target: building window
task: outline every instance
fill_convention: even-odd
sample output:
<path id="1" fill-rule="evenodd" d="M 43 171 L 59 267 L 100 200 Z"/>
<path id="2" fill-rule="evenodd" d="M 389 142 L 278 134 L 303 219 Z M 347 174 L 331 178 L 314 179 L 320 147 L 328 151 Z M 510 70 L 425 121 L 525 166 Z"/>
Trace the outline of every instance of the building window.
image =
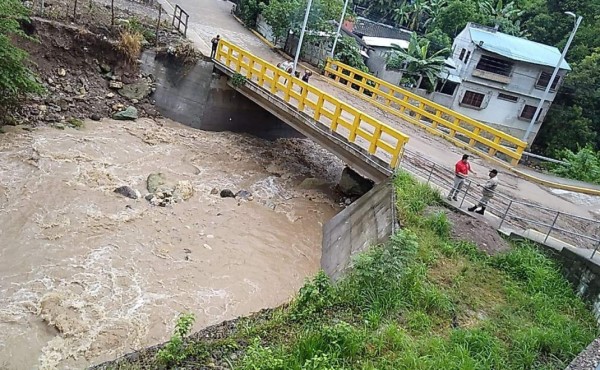
<path id="1" fill-rule="evenodd" d="M 541 73 L 536 83 L 536 87 L 539 88 L 545 89 L 547 86 L 550 80 L 552 73 L 542 72 Z M 557 75 L 553 81 L 551 87 L 552 90 L 555 90 L 560 80 L 560 76 Z"/>
<path id="2" fill-rule="evenodd" d="M 532 119 L 536 111 L 537 107 L 529 105 L 525 105 L 521 113 L 520 118 L 530 120 Z M 540 112 L 536 120 L 537 121 L 539 121 L 539 119 L 542 115 L 542 110 L 540 110 Z"/>
<path id="3" fill-rule="evenodd" d="M 481 108 L 482 105 L 485 97 L 485 95 L 483 94 L 471 91 L 466 91 L 461 102 L 462 105 L 470 106 L 472 107 Z"/>
<path id="4" fill-rule="evenodd" d="M 516 96 L 505 94 L 503 93 L 499 93 L 498 98 L 502 100 L 506 100 L 512 102 L 516 102 L 518 101 L 518 97 Z"/>
<path id="5" fill-rule="evenodd" d="M 512 70 L 514 64 L 509 61 L 485 55 L 482 55 L 476 67 L 476 69 L 497 74 L 505 76 L 510 77 Z"/>
<path id="6" fill-rule="evenodd" d="M 465 57 L 466 49 L 463 48 L 461 51 L 459 58 L 459 60 L 463 61 L 464 55 Z"/>
<path id="7" fill-rule="evenodd" d="M 468 64 L 469 59 L 471 55 L 471 51 L 468 51 L 464 60 L 465 65 L 467 62 Z"/>

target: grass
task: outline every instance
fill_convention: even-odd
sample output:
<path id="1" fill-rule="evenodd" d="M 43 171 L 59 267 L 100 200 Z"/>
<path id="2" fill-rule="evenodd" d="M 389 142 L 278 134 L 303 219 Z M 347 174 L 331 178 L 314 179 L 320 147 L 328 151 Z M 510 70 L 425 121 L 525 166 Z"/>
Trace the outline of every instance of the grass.
<path id="1" fill-rule="evenodd" d="M 351 272 L 334 286 L 322 271 L 307 282 L 291 304 L 275 310 L 267 320 L 242 319 L 226 341 L 190 341 L 188 350 L 198 346 L 204 350 L 200 356 L 191 355 L 176 364 L 189 368 L 216 361 L 227 368 L 243 370 L 295 369 L 300 370 L 365 369 L 474 369 L 563 369 L 598 333 L 593 315 L 561 275 L 558 266 L 532 245 L 519 243 L 509 252 L 491 257 L 479 251 L 475 245 L 449 240 L 450 222 L 439 213 L 422 216 L 427 207 L 440 205 L 440 194 L 418 183 L 406 174 L 401 174 L 395 179 L 398 212 L 403 229 L 386 244 L 374 247 L 356 258 Z"/>

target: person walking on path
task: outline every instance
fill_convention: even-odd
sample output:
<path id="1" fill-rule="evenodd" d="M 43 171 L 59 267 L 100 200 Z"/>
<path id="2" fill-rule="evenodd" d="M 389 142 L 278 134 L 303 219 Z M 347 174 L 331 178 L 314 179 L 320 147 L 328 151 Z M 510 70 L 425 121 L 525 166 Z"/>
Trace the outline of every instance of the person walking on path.
<path id="1" fill-rule="evenodd" d="M 468 161 L 470 155 L 464 154 L 461 160 L 456 163 L 455 168 L 455 174 L 453 187 L 447 197 L 448 200 L 452 200 L 457 201 L 457 197 L 459 192 L 463 185 L 469 173 L 477 174 L 471 169 L 470 163 Z"/>
<path id="2" fill-rule="evenodd" d="M 495 190 L 498 185 L 497 170 L 493 169 L 489 171 L 489 178 L 484 185 L 479 185 L 483 187 L 482 192 L 482 196 L 477 205 L 475 205 L 472 207 L 468 208 L 469 211 L 478 213 L 482 215 L 484 214 L 489 201 L 494 196 Z"/>
<path id="3" fill-rule="evenodd" d="M 216 35 L 211 41 L 212 48 L 211 51 L 211 59 L 215 57 L 217 49 L 220 39 L 220 35 Z"/>

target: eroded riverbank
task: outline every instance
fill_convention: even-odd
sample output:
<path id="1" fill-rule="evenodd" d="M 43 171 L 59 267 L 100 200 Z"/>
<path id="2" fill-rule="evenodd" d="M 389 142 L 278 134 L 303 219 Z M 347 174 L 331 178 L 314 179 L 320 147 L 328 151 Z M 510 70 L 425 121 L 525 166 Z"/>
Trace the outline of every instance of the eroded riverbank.
<path id="1" fill-rule="evenodd" d="M 314 177 L 334 183 L 341 170 L 341 163 L 308 140 L 288 139 L 271 142 L 240 134 L 201 132 L 170 122 L 141 119 L 136 122 L 87 122 L 83 130 L 42 128 L 32 131 L 0 134 L 0 335 L 0 364 L 12 369 L 47 368 L 78 368 L 108 359 L 168 339 L 176 315 L 181 312 L 194 312 L 198 318 L 195 329 L 285 302 L 319 266 L 322 224 L 338 211 L 338 207 L 328 186 L 317 189 L 302 189 L 299 185 L 305 178 Z M 194 196 L 187 201 L 165 208 L 151 206 L 145 199 L 132 200 L 113 193 L 113 188 L 129 184 L 145 194 L 145 179 L 152 172 L 163 172 L 171 181 L 188 180 L 194 186 Z M 213 188 L 252 191 L 253 201 L 240 201 L 211 194 Z"/>

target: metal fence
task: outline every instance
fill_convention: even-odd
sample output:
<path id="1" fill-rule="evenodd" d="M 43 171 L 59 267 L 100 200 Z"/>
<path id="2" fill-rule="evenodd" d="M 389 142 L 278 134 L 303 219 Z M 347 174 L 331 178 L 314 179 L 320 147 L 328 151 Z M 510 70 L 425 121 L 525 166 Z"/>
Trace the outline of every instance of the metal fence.
<path id="1" fill-rule="evenodd" d="M 185 11 L 178 5 L 176 5 L 175 8 L 173 17 L 172 22 L 172 26 L 185 36 L 186 38 L 187 34 L 189 14 Z M 183 29 L 182 31 L 182 27 L 183 25 Z"/>
<path id="2" fill-rule="evenodd" d="M 600 246 L 600 222 L 595 220 L 555 210 L 547 207 L 517 199 L 497 191 L 485 210 L 493 215 L 496 228 L 512 231 L 521 231 L 534 230 L 528 235 L 535 240 L 546 243 L 550 239 L 557 240 L 575 247 L 592 250 L 590 258 L 593 258 Z M 405 149 L 400 166 L 403 169 L 419 177 L 428 184 L 433 184 L 447 192 L 453 187 L 454 170 L 446 167 L 428 159 L 417 153 Z M 481 196 L 481 184 L 473 180 L 466 180 L 465 184 L 459 193 L 457 205 L 461 208 L 465 205 L 477 204 Z"/>

